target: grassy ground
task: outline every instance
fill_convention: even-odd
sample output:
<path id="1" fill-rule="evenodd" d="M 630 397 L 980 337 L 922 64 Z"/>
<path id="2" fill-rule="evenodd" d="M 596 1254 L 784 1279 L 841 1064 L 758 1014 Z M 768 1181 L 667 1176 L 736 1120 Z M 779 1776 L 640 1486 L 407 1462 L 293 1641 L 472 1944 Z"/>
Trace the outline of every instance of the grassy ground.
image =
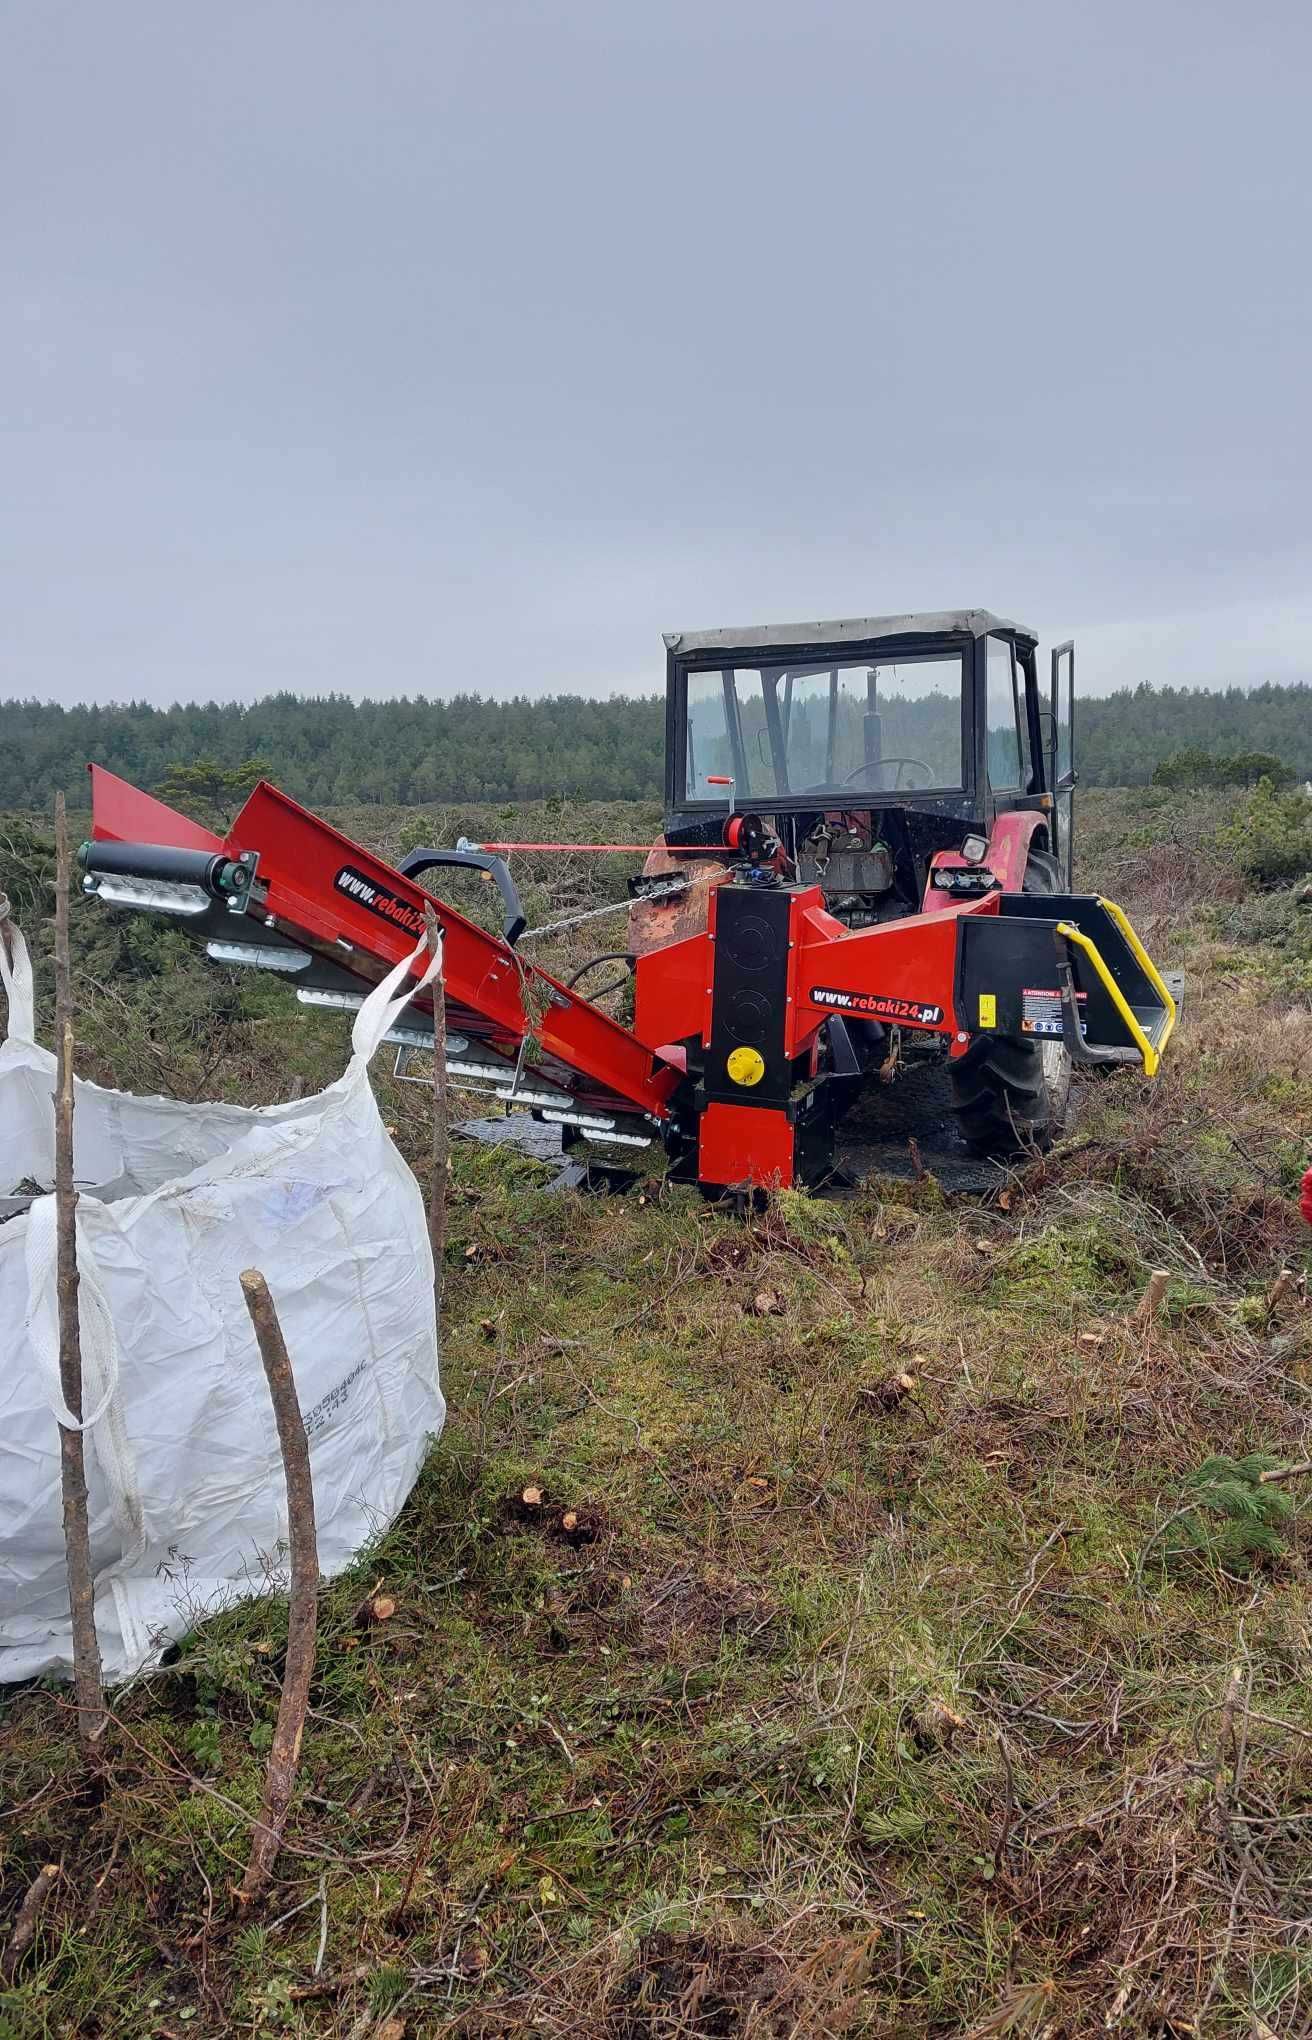
<path id="1" fill-rule="evenodd" d="M 278 1691 L 285 1608 L 270 1600 L 206 1625 L 170 1670 L 117 1703 L 102 1779 L 84 1778 L 62 1690 L 10 1691 L 1 1724 L 0 1917 L 9 1919 L 40 1864 L 62 1861 L 63 1877 L 0 2012 L 1 2035 L 551 2035 L 643 2040 L 709 2035 L 1295 2035 L 1312 2031 L 1312 1636 L 1304 1478 L 1260 1484 L 1259 1469 L 1309 1457 L 1312 1308 L 1266 1295 L 1281 1267 L 1310 1261 L 1292 1193 L 1312 1146 L 1312 916 L 1290 894 L 1251 895 L 1213 841 L 1218 812 L 1109 793 L 1084 800 L 1082 870 L 1130 909 L 1158 959 L 1190 971 L 1186 1020 L 1161 1080 L 1084 1083 L 1071 1138 L 988 1206 L 885 1183 L 840 1206 L 789 1196 L 748 1224 L 663 1186 L 611 1201 L 548 1194 L 538 1165 L 470 1146 L 455 1156 L 443 1369 L 450 1423 L 399 1523 L 351 1576 L 324 1589 L 320 1654 L 300 1789 L 273 1892 L 253 1921 L 233 1908 Z M 317 1082 L 341 1052 L 330 1022 L 297 1034 L 272 988 L 165 1027 L 90 1000 L 88 1066 L 138 1085 L 166 1059 L 176 1087 L 275 1095 L 293 1038 L 300 1071 Z M 419 1170 L 428 1139 L 414 1090 L 379 1089 Z M 473 834 L 549 832 L 550 814 L 456 817 Z M 570 823 L 649 835 L 651 815 L 613 810 Z M 1160 1317 L 1135 1316 L 1152 1268 L 1170 1274 Z M 392 838 L 423 836 L 428 818 L 391 817 Z M 396 1603 L 385 1622 L 360 1611 L 374 1589 Z M 210 1071 L 215 1026 L 229 1053 Z"/>

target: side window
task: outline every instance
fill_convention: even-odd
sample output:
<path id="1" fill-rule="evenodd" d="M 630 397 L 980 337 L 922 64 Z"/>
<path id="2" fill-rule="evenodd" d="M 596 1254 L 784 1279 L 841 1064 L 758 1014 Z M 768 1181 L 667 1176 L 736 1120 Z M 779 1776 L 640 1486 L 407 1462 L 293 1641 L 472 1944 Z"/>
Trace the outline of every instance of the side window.
<path id="1" fill-rule="evenodd" d="M 1019 792 L 1029 781 L 1028 744 L 1024 737 L 1023 694 L 1011 642 L 991 636 L 987 644 L 987 760 L 989 783 L 996 790 Z"/>
<path id="2" fill-rule="evenodd" d="M 724 797 L 724 789 L 707 783 L 709 775 L 734 779 L 735 799 L 775 792 L 767 745 L 762 682 L 760 672 L 729 669 L 689 673 L 687 686 L 685 791 L 689 799 L 704 800 Z"/>
<path id="3" fill-rule="evenodd" d="M 1021 789 L 1027 793 L 1036 793 L 1041 790 L 1040 781 L 1036 774 L 1031 738 L 1027 699 L 1027 681 L 1025 664 L 1019 653 L 1014 654 L 1014 672 L 1022 772 Z"/>

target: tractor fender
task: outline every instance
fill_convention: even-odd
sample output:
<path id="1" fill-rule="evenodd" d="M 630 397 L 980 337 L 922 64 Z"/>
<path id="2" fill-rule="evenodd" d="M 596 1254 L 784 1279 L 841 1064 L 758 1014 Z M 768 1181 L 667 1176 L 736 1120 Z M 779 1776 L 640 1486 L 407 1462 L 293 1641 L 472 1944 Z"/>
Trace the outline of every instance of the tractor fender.
<path id="1" fill-rule="evenodd" d="M 1038 811 L 1015 810 L 997 815 L 989 839 L 985 863 L 997 879 L 1003 891 L 1021 891 L 1034 837 L 1041 832 L 1046 842 L 1048 827 L 1046 815 Z M 968 868 L 965 860 L 958 851 L 938 851 L 930 860 L 922 906 L 922 912 L 938 912 L 955 903 L 952 894 L 934 886 L 933 875 L 936 870 Z"/>
<path id="2" fill-rule="evenodd" d="M 987 862 L 997 876 L 1004 891 L 1019 891 L 1023 890 L 1026 867 L 1035 836 L 1041 833 L 1046 843 L 1048 836 L 1047 817 L 1041 812 L 1021 810 L 998 815 L 990 835 Z"/>

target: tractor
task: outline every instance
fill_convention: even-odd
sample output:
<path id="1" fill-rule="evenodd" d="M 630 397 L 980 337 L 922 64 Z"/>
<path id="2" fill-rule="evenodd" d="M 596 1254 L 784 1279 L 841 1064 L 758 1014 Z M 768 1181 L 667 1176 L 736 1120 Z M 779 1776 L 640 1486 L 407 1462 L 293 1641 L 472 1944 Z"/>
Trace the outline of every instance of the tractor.
<path id="1" fill-rule="evenodd" d="M 413 952 L 419 976 L 427 906 L 443 934 L 447 1067 L 452 1084 L 496 1099 L 634 1172 L 662 1149 L 671 1172 L 717 1195 L 842 1181 L 842 1128 L 899 1094 L 947 1097 L 958 1149 L 990 1170 L 1048 1146 L 1062 1129 L 1073 1065 L 1133 1066 L 1154 1077 L 1176 1019 L 1178 984 L 1159 973 L 1121 909 L 1073 887 L 1074 649 L 1053 650 L 1048 687 L 1041 690 L 1035 633 L 981 610 L 667 635 L 665 813 L 662 834 L 631 887 L 626 958 L 633 971 L 633 1021 L 623 1025 L 580 990 L 587 966 L 565 985 L 534 963 L 505 844 L 418 848 L 393 869 L 265 782 L 255 789 L 223 840 L 93 765 L 93 840 L 82 850 L 86 886 L 110 904 L 181 915 L 217 962 L 276 970 L 307 1004 L 357 1007 L 369 985 Z M 505 927 L 494 934 L 425 890 L 419 880 L 451 866 L 479 869 L 501 888 Z M 402 1059 L 434 1045 L 431 998 L 420 989 L 393 1034 Z M 900 1132 L 915 1153 L 915 1103 Z"/>

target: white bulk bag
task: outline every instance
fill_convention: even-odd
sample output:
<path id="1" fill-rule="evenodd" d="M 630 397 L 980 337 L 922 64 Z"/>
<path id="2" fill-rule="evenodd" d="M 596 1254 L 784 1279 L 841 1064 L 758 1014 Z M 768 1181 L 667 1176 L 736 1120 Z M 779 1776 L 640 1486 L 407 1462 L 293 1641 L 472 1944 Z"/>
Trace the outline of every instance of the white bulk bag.
<path id="1" fill-rule="evenodd" d="M 417 988 L 410 970 L 423 944 L 367 997 L 354 1022 L 350 1066 L 322 1095 L 261 1109 L 133 1096 L 77 1081 L 74 1120 L 84 1419 L 97 1625 L 107 1683 L 131 1677 L 210 1611 L 286 1582 L 286 1495 L 272 1406 L 238 1278 L 250 1266 L 265 1273 L 282 1323 L 309 1439 L 321 1572 L 338 1573 L 399 1513 L 446 1412 L 439 1384 L 432 1259 L 420 1189 L 383 1126 L 367 1075 L 370 1058 Z M 59 1388 L 53 1196 L 0 1224 L 0 1682 L 72 1669 L 56 1419 L 68 1419 Z M 12 970 L 0 959 L 9 1005 L 9 1035 L 0 1046 L 0 1197 L 53 1184 L 55 1058 L 35 1042 L 31 964 L 20 934 Z"/>

